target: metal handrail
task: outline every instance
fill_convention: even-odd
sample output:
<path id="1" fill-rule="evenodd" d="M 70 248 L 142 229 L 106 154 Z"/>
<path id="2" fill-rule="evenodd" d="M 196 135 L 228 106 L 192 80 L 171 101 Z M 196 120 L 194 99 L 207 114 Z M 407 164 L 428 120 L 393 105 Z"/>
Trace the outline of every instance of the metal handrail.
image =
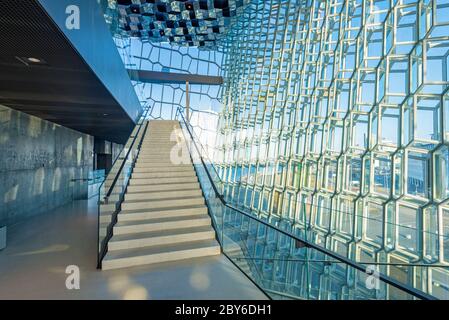
<path id="1" fill-rule="evenodd" d="M 128 159 L 136 141 L 139 136 L 140 131 L 144 126 L 146 131 L 145 121 L 151 109 L 149 106 L 147 109 L 142 112 L 142 115 L 138 122 L 139 127 L 133 138 L 125 157 L 121 158 L 119 155 L 115 161 L 121 160 L 122 162 L 119 169 L 115 175 L 113 182 L 108 190 L 106 194 L 103 198 L 104 204 L 108 204 L 108 199 L 112 193 L 113 189 L 115 186 L 122 171 L 127 160 Z M 101 268 L 102 261 L 106 253 L 107 245 L 112 236 L 112 230 L 111 225 L 115 224 L 117 215 L 119 210 L 116 205 L 116 208 L 112 214 L 111 221 L 107 228 L 107 233 L 101 244 L 101 250 L 100 247 L 100 207 L 102 203 L 99 198 L 98 208 L 97 239 L 97 250 L 99 250 L 97 253 L 97 268 Z M 99 188 L 100 191 L 107 180 L 107 175 Z M 140 145 L 144 137 L 145 131 L 141 138 Z M 119 202 L 123 201 L 120 197 Z M 135 159 L 134 161 L 132 165 L 134 165 Z M 100 197 L 100 192 L 98 196 Z"/>
<path id="2" fill-rule="evenodd" d="M 128 158 L 136 140 L 142 127 L 143 123 L 144 122 L 142 122 L 139 127 L 137 132 L 136 132 L 132 142 L 125 157 L 121 160 L 123 160 L 119 169 L 107 193 L 106 194 L 105 198 L 107 198 L 111 195 L 113 188 L 114 188 L 120 174 Z M 152 108 L 148 107 L 142 121 L 144 121 L 148 115 L 149 111 Z M 118 160 L 121 157 L 117 157 Z"/>
<path id="3" fill-rule="evenodd" d="M 200 152 L 189 125 L 185 119 L 179 107 L 175 116 L 178 117 L 178 113 L 188 132 L 199 155 L 203 167 L 214 191 L 216 197 L 221 201 L 224 206 L 260 223 L 279 232 L 284 235 L 294 239 L 294 240 L 298 241 L 308 247 L 316 250 L 344 263 L 362 272 L 366 272 L 366 268 L 350 259 L 349 259 L 327 249 L 323 248 L 318 245 L 303 239 L 301 239 L 297 236 L 287 231 L 281 229 L 263 220 L 232 205 L 228 204 L 224 197 L 224 195 L 219 192 L 206 165 L 205 164 L 202 153 Z M 438 300 L 437 298 L 414 288 L 407 286 L 392 278 L 379 273 L 379 279 L 386 283 L 411 295 L 423 300 Z"/>

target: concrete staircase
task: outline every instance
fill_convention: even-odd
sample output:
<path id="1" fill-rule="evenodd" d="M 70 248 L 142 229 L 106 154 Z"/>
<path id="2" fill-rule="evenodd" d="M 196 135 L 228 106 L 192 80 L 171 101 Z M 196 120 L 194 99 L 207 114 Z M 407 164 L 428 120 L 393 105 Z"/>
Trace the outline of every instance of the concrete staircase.
<path id="1" fill-rule="evenodd" d="M 178 260 L 208 256 L 220 254 L 220 246 L 216 240 L 215 235 L 207 209 L 192 163 L 182 164 L 174 164 L 170 158 L 170 153 L 175 144 L 185 144 L 183 138 L 178 138 L 178 141 L 171 141 L 173 131 L 180 128 L 179 121 L 160 121 L 152 120 L 145 135 L 120 211 L 117 217 L 117 222 L 113 229 L 113 235 L 108 244 L 108 251 L 103 260 L 102 269 L 105 270 Z"/>

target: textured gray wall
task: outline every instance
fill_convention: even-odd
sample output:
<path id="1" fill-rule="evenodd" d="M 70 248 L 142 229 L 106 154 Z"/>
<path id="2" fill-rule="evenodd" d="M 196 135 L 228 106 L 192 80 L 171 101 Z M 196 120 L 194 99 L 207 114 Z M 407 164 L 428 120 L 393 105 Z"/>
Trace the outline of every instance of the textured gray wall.
<path id="1" fill-rule="evenodd" d="M 0 225 L 10 225 L 33 215 L 40 214 L 71 201 L 75 199 L 87 198 L 88 182 L 80 180 L 72 181 L 73 180 L 87 178 L 89 170 L 93 168 L 93 137 L 11 109 L 0 105 Z"/>

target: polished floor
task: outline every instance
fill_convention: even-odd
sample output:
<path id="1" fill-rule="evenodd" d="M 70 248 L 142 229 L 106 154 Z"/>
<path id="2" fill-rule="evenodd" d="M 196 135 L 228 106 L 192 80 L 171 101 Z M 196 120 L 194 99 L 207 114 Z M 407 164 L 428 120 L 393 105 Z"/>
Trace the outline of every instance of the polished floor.
<path id="1" fill-rule="evenodd" d="M 265 295 L 256 287 L 224 256 L 187 260 L 179 262 L 107 271 L 96 270 L 96 259 L 97 223 L 95 200 L 89 201 L 77 201 L 41 216 L 37 216 L 8 228 L 8 247 L 0 252 L 0 299 L 188 299 L 192 300 L 211 299 L 266 299 Z M 66 268 L 70 265 L 77 265 L 80 271 L 80 289 L 67 290 L 66 285 Z"/>

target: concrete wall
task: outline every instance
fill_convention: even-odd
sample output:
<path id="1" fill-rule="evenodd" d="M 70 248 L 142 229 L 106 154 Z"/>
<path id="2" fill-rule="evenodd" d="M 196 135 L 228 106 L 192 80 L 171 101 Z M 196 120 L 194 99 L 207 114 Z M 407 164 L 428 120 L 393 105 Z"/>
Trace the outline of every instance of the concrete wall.
<path id="1" fill-rule="evenodd" d="M 33 215 L 41 214 L 75 199 L 87 198 L 88 186 L 87 180 L 76 180 L 86 178 L 93 165 L 93 137 L 11 109 L 0 105 L 0 225 L 10 225 Z"/>

